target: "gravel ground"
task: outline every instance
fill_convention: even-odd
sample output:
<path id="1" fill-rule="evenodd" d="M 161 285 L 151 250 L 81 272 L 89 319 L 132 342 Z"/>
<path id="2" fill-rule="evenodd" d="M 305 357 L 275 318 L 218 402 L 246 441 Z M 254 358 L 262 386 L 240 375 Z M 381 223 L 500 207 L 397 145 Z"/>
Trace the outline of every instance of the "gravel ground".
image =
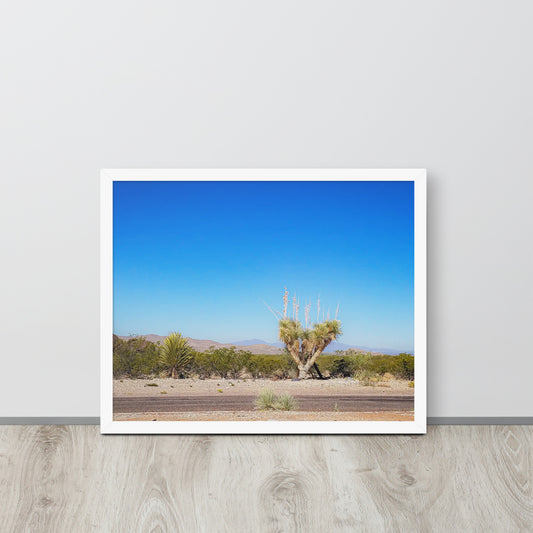
<path id="1" fill-rule="evenodd" d="M 353 413 L 346 412 L 342 413 L 334 412 L 300 412 L 296 411 L 286 412 L 267 412 L 263 411 L 245 412 L 220 412 L 186 413 L 115 413 L 112 418 L 116 421 L 268 421 L 272 420 L 279 421 L 414 421 L 414 414 L 410 412 L 375 412 Z"/>
<path id="2" fill-rule="evenodd" d="M 351 378 L 341 379 L 315 380 L 311 379 L 302 381 L 257 379 L 238 380 L 222 379 L 209 379 L 205 380 L 193 379 L 155 378 L 157 379 L 133 379 L 113 380 L 113 395 L 117 397 L 134 396 L 158 396 L 162 394 L 181 396 L 185 395 L 198 396 L 222 394 L 229 395 L 257 395 L 263 389 L 267 388 L 271 389 L 277 394 L 288 393 L 294 395 L 307 395 L 311 394 L 322 395 L 348 394 L 361 395 L 395 395 L 404 394 L 410 396 L 414 395 L 414 388 L 410 388 L 407 381 L 395 380 L 378 383 L 374 386 L 365 386 Z M 148 386 L 153 382 L 158 386 Z"/>

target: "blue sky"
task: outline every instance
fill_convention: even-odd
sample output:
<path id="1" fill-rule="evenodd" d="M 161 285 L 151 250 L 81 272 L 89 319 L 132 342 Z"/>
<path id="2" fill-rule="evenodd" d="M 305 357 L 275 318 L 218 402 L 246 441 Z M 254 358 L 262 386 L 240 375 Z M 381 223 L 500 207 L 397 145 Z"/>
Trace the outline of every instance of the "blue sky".
<path id="1" fill-rule="evenodd" d="M 316 318 L 316 300 L 320 295 L 321 307 L 333 315 L 339 302 L 343 333 L 340 342 L 352 345 L 413 351 L 414 338 L 414 190 L 412 182 L 161 182 L 114 182 L 114 332 L 121 335 L 154 333 L 164 335 L 174 330 L 193 338 L 227 342 L 256 338 L 271 342 L 277 341 L 276 321 L 262 301 L 281 311 L 284 286 L 300 298 L 300 319 L 306 299 L 312 300 L 311 316 Z"/>

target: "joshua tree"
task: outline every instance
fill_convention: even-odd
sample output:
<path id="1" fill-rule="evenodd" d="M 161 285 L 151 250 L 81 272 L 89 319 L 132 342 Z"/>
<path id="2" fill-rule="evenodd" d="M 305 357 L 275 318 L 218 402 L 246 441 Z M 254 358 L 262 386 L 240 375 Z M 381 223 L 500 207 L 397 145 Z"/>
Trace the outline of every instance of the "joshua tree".
<path id="1" fill-rule="evenodd" d="M 180 371 L 191 361 L 193 352 L 186 339 L 178 332 L 172 333 L 165 339 L 160 351 L 160 364 L 168 373 L 168 377 L 177 378 Z"/>
<path id="2" fill-rule="evenodd" d="M 340 321 L 336 318 L 330 321 L 329 316 L 321 322 L 318 322 L 320 311 L 320 299 L 318 303 L 317 323 L 309 328 L 309 320 L 310 304 L 305 305 L 305 328 L 298 319 L 299 302 L 293 297 L 293 317 L 289 318 L 287 314 L 288 292 L 285 288 L 283 314 L 279 322 L 279 338 L 286 346 L 299 371 L 298 378 L 305 379 L 318 358 L 330 343 L 342 334 Z"/>

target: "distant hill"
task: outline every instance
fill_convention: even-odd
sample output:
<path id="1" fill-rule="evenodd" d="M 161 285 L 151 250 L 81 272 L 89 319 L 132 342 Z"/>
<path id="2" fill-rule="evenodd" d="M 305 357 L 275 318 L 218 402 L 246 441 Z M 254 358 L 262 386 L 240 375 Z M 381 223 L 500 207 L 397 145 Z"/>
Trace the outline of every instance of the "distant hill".
<path id="1" fill-rule="evenodd" d="M 273 343 L 269 343 L 263 340 L 259 339 L 248 339 L 250 340 L 245 340 L 232 342 L 233 345 L 238 346 L 247 346 L 261 344 L 267 344 L 272 346 L 276 345 Z"/>
<path id="2" fill-rule="evenodd" d="M 326 349 L 324 353 L 334 353 L 338 350 L 342 350 L 344 351 L 350 349 L 366 352 L 370 352 L 379 355 L 396 355 L 402 351 L 385 348 L 373 348 L 365 346 L 356 346 L 333 341 Z M 260 339 L 253 339 L 249 340 L 237 341 L 231 343 L 237 346 L 246 346 L 258 344 L 264 345 L 268 345 L 279 348 L 283 351 L 284 344 L 280 342 L 270 343 Z"/>
<path id="3" fill-rule="evenodd" d="M 212 347 L 217 348 L 229 347 L 244 348 L 254 354 L 262 354 L 273 355 L 282 353 L 282 349 L 260 341 L 256 344 L 221 343 L 213 340 L 204 340 L 194 339 L 187 337 L 188 343 L 193 349 L 201 352 L 207 350 Z M 146 335 L 135 335 L 134 337 L 142 336 L 147 340 L 155 343 L 159 342 L 162 343 L 166 337 L 164 336 L 153 334 L 148 334 Z M 119 336 L 120 338 L 125 339 L 132 338 L 129 336 Z"/>
<path id="4" fill-rule="evenodd" d="M 353 349 L 358 350 L 364 352 L 370 352 L 377 355 L 396 355 L 403 352 L 412 353 L 412 350 L 399 350 L 387 348 L 372 347 L 364 346 L 355 346 L 337 342 L 333 341 L 326 349 L 325 353 L 333 353 L 337 350 L 344 350 Z"/>
<path id="5" fill-rule="evenodd" d="M 249 351 L 254 354 L 262 354 L 273 355 L 282 353 L 284 346 L 281 342 L 269 343 L 261 339 L 252 339 L 237 341 L 229 343 L 222 343 L 211 340 L 203 340 L 188 338 L 187 339 L 192 348 L 198 351 L 205 351 L 212 347 L 219 348 L 232 346 Z M 396 355 L 402 351 L 383 348 L 378 349 L 362 346 L 355 346 L 333 341 L 327 348 L 324 353 L 334 354 L 338 350 L 344 350 L 352 349 L 363 352 L 370 352 L 376 355 Z M 163 342 L 166 336 L 152 334 L 142 335 L 147 340 L 154 343 Z M 119 336 L 120 338 L 125 339 L 131 338 L 128 336 Z M 409 354 L 413 351 L 407 351 Z"/>

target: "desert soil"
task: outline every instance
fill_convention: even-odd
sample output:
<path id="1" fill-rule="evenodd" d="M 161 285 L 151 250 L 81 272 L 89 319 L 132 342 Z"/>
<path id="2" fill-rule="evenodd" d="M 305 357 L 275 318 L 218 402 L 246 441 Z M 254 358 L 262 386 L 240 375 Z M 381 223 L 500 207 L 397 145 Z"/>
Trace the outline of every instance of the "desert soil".
<path id="1" fill-rule="evenodd" d="M 262 379 L 250 380 L 211 379 L 207 380 L 158 378 L 160 379 L 132 379 L 114 380 L 114 420 L 127 420 L 217 421 L 224 420 L 301 420 L 413 420 L 414 389 L 409 387 L 407 381 L 392 380 L 367 386 L 351 379 L 309 380 L 302 381 L 282 380 L 277 381 Z M 297 410 L 289 412 L 256 410 L 254 405 L 255 399 L 262 390 L 268 388 L 276 394 L 290 393 L 296 399 Z"/>
<path id="2" fill-rule="evenodd" d="M 169 412 L 163 413 L 159 412 L 149 413 L 114 413 L 113 417 L 115 421 L 396 421 L 414 421 L 414 412 L 399 412 L 395 411 L 387 412 L 312 412 L 292 411 L 288 412 L 274 411 L 246 411 L 242 412 L 222 411 L 210 411 L 199 413 L 181 413 Z"/>
<path id="3" fill-rule="evenodd" d="M 286 380 L 252 379 L 243 380 L 219 379 L 184 379 L 159 378 L 155 379 L 126 379 L 113 381 L 113 397 L 142 396 L 160 397 L 162 390 L 168 396 L 189 396 L 234 395 L 238 396 L 247 395 L 257 396 L 261 390 L 268 388 L 279 394 L 288 393 L 294 396 L 301 395 L 348 395 L 346 394 L 391 396 L 401 395 L 414 396 L 414 389 L 409 387 L 407 381 L 395 380 L 379 383 L 374 386 L 366 386 L 350 378 L 342 379 L 316 380 L 312 379 L 299 381 Z M 158 386 L 149 386 L 152 382 Z"/>

